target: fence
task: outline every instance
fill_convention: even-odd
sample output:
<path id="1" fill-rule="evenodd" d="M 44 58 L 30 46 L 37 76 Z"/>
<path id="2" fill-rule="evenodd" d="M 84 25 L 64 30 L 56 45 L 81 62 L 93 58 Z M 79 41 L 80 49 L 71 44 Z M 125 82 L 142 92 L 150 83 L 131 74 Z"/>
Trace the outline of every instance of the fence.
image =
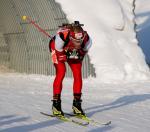
<path id="1" fill-rule="evenodd" d="M 22 21 L 21 17 L 24 15 L 30 16 L 31 18 L 47 32 L 53 36 L 60 24 L 68 22 L 65 15 L 61 9 L 60 5 L 53 0 L 1 0 L 0 3 L 0 65 L 3 65 L 18 72 L 32 74 L 30 73 L 36 74 L 55 75 L 55 71 L 53 65 L 51 61 L 48 45 L 50 39 L 45 36 L 34 27 L 30 23 Z M 94 68 L 90 62 L 88 55 L 84 58 L 83 67 L 83 77 L 86 78 L 89 76 L 95 76 Z M 69 67 L 67 65 L 67 72 L 66 76 L 70 77 L 72 75 Z"/>

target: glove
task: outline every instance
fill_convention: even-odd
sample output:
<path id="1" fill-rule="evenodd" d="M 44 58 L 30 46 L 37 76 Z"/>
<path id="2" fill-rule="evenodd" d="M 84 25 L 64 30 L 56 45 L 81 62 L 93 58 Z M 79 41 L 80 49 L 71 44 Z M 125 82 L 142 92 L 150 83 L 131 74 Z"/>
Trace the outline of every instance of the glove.
<path id="1" fill-rule="evenodd" d="M 67 61 L 67 57 L 64 51 L 57 51 L 56 49 L 56 52 L 57 60 L 61 62 L 66 62 Z"/>
<path id="2" fill-rule="evenodd" d="M 73 50 L 68 50 L 66 53 L 66 54 L 68 58 L 69 59 L 70 59 L 74 60 L 79 59 L 78 53 L 79 54 L 76 49 Z"/>

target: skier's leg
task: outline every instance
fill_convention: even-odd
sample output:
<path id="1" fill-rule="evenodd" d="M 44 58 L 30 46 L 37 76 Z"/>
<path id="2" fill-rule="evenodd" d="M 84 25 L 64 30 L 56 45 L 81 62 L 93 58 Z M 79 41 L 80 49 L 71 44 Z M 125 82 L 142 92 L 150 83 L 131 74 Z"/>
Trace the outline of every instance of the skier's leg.
<path id="1" fill-rule="evenodd" d="M 54 80 L 53 87 L 53 91 L 54 99 L 56 94 L 61 94 L 62 88 L 62 83 L 65 75 L 66 69 L 65 63 L 61 62 L 58 62 L 58 64 L 54 64 L 54 66 L 56 70 L 56 76 Z"/>
<path id="2" fill-rule="evenodd" d="M 73 92 L 76 93 L 80 94 L 82 89 L 82 74 L 81 70 L 82 66 L 82 62 L 74 63 L 68 62 L 69 65 L 72 71 L 74 79 L 73 88 Z"/>
<path id="3" fill-rule="evenodd" d="M 82 103 L 81 97 L 82 93 L 81 94 L 82 88 L 82 74 L 81 70 L 82 66 L 82 62 L 78 62 L 80 63 L 68 63 L 71 68 L 71 69 L 73 73 L 74 81 L 73 87 L 74 95 L 73 106 L 72 106 L 74 114 L 79 115 L 85 115 L 84 110 L 83 112 L 82 107 L 81 103 Z"/>
<path id="4" fill-rule="evenodd" d="M 66 70 L 65 63 L 59 62 L 57 63 L 59 64 L 54 64 L 56 71 L 56 75 L 53 85 L 53 98 L 52 102 L 53 100 L 52 110 L 54 115 L 64 115 L 64 114 L 61 108 L 61 96 L 62 86 L 62 82 L 64 78 Z"/>

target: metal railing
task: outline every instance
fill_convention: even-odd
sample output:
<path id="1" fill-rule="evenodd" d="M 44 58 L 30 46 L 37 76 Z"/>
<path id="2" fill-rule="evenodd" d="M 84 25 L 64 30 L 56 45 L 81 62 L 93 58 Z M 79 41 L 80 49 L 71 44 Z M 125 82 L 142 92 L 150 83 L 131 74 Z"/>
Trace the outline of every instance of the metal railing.
<path id="1" fill-rule="evenodd" d="M 31 1 L 23 0 L 1 0 L 0 3 L 0 65 L 3 65 L 11 69 L 14 69 L 16 72 L 27 73 L 31 74 L 32 73 L 36 74 L 55 75 L 55 70 L 52 63 L 49 51 L 49 47 L 48 47 L 50 39 L 45 36 L 32 26 L 30 23 L 22 21 L 21 16 L 25 15 L 29 16 L 47 32 L 53 36 L 57 30 L 58 26 L 65 22 L 68 22 L 65 15 L 61 9 L 60 5 L 53 0 L 29 0 Z M 93 67 L 90 63 L 89 57 L 87 55 L 84 60 L 83 67 L 83 77 L 86 78 L 89 76 L 95 76 L 95 72 Z M 70 68 L 67 65 L 67 72 L 66 76 L 72 76 Z"/>

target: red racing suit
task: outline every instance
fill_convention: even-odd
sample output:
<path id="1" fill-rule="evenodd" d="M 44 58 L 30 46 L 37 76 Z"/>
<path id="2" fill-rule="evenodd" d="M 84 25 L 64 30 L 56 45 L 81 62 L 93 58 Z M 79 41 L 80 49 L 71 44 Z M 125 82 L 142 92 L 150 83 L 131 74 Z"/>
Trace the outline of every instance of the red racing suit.
<path id="1" fill-rule="evenodd" d="M 84 37 L 80 43 L 77 43 L 70 39 L 70 31 L 67 29 L 59 29 L 59 30 L 55 36 L 50 40 L 49 47 L 51 53 L 52 59 L 52 61 L 56 70 L 56 76 L 54 80 L 53 87 L 53 95 L 60 94 L 61 94 L 62 88 L 62 83 L 66 72 L 66 68 L 65 63 L 66 61 L 70 67 L 73 74 L 74 81 L 73 86 L 73 90 L 74 94 L 80 94 L 82 89 L 82 61 L 85 55 L 91 46 L 92 43 L 90 38 L 86 31 L 84 31 Z"/>

